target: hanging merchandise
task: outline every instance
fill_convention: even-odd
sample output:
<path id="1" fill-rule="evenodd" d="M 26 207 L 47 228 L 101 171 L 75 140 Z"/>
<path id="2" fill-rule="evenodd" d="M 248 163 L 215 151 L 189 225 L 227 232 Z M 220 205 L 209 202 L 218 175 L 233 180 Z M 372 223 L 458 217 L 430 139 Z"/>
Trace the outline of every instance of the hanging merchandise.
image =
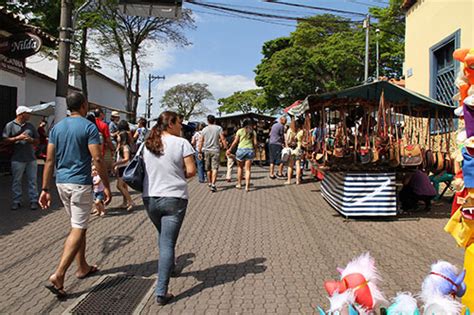
<path id="1" fill-rule="evenodd" d="M 365 140 L 364 145 L 361 144 L 359 150 L 358 158 L 360 163 L 363 164 L 368 164 L 372 162 L 373 158 L 372 151 L 370 145 L 369 137 L 370 129 L 370 110 L 367 110 L 367 112 L 365 124 L 365 131 L 364 128 L 364 120 L 363 118 L 361 127 L 362 131 L 362 136 L 361 138 Z"/>
<path id="2" fill-rule="evenodd" d="M 423 160 L 421 148 L 419 144 L 414 142 L 414 118 L 410 118 L 411 123 L 410 124 L 409 132 L 404 132 L 404 142 L 401 147 L 400 154 L 400 164 L 405 167 L 418 166 L 422 164 Z M 407 136 L 410 131 L 410 137 Z"/>

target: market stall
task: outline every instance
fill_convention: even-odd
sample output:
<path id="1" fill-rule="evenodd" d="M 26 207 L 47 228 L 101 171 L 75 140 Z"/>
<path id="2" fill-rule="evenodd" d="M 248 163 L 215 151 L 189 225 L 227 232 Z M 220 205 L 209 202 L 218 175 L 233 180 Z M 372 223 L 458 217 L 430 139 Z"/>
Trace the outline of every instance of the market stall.
<path id="1" fill-rule="evenodd" d="M 345 216 L 393 216 L 397 214 L 397 187 L 402 187 L 401 183 L 405 175 L 412 173 L 419 168 L 435 172 L 445 169 L 452 168 L 453 164 L 450 157 L 451 139 L 449 130 L 453 129 L 453 108 L 437 101 L 388 82 L 380 81 L 347 89 L 342 91 L 310 96 L 290 110 L 299 112 L 306 111 L 306 120 L 310 118 L 314 143 L 319 144 L 310 148 L 317 157 L 317 165 L 326 173 L 322 185 L 322 196 L 339 212 Z"/>

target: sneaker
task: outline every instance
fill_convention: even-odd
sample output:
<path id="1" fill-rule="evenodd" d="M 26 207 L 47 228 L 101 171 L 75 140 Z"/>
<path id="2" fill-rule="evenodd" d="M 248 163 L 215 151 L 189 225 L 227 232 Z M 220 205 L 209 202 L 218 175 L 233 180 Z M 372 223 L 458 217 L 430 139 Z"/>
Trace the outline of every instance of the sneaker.
<path id="1" fill-rule="evenodd" d="M 12 203 L 11 208 L 12 211 L 15 211 L 19 209 L 20 207 L 20 203 Z"/>
<path id="2" fill-rule="evenodd" d="M 168 294 L 165 296 L 157 296 L 156 299 L 157 304 L 163 306 L 169 303 L 174 297 L 172 294 Z"/>
<path id="3" fill-rule="evenodd" d="M 211 185 L 211 189 L 210 187 L 211 191 L 212 192 L 216 192 L 217 190 L 216 186 L 215 185 Z"/>
<path id="4" fill-rule="evenodd" d="M 211 187 L 213 185 L 210 183 L 208 183 L 208 187 Z"/>
<path id="5" fill-rule="evenodd" d="M 36 202 L 32 202 L 30 205 L 30 209 L 33 210 L 37 210 L 38 208 L 38 204 Z"/>

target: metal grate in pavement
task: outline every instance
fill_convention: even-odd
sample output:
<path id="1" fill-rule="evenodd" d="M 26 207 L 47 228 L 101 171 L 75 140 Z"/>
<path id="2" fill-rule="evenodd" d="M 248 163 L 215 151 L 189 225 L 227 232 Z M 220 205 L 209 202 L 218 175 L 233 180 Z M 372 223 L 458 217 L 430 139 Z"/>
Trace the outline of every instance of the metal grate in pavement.
<path id="1" fill-rule="evenodd" d="M 155 281 L 154 279 L 139 278 L 130 276 L 107 276 L 83 299 L 69 312 L 73 314 L 132 314 L 148 292 Z"/>

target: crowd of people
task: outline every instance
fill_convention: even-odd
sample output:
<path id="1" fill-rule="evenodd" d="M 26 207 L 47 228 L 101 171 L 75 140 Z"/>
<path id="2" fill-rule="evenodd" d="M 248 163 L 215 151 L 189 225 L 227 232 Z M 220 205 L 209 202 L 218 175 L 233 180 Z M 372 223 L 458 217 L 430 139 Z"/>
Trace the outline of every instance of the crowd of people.
<path id="1" fill-rule="evenodd" d="M 174 298 L 168 291 L 170 278 L 175 268 L 175 249 L 181 227 L 185 217 L 189 198 L 187 179 L 198 174 L 199 183 L 207 183 L 211 192 L 217 192 L 216 185 L 221 158 L 221 152 L 225 152 L 227 163 L 226 181 L 231 182 L 233 164 L 237 164 L 236 188 L 251 191 L 251 171 L 258 144 L 254 120 L 244 120 L 239 129 L 232 133 L 216 124 L 216 118 L 212 115 L 207 116 L 207 127 L 200 123 L 190 141 L 183 137 L 183 117 L 171 111 L 162 112 L 152 129 L 148 131 L 146 120 L 140 118 L 137 129 L 131 131 L 127 121 L 121 120 L 118 112 L 112 112 L 110 123 L 106 124 L 104 112 L 99 108 L 90 114 L 87 100 L 79 92 L 72 92 L 66 99 L 70 115 L 56 124 L 47 135 L 43 121 L 37 130 L 30 122 L 30 108 L 22 106 L 17 107 L 16 119 L 6 125 L 3 132 L 3 139 L 14 147 L 11 160 L 12 174 L 12 210 L 19 209 L 22 201 L 21 180 L 25 173 L 28 181 L 28 195 L 31 209 L 37 209 L 38 205 L 45 209 L 50 207 L 53 176 L 55 171 L 55 185 L 70 221 L 71 228 L 58 265 L 45 287 L 59 298 L 67 297 L 64 287 L 66 273 L 74 260 L 77 265 L 76 278 L 83 279 L 99 271 L 99 266 L 89 264 L 86 258 L 86 234 L 91 213 L 100 216 L 106 215 L 106 207 L 112 199 L 109 177 L 111 171 L 117 178 L 117 187 L 123 198 L 121 207 L 131 211 L 135 206 L 122 176 L 134 153 L 141 154 L 144 164 L 144 176 L 142 198 L 148 217 L 157 230 L 159 251 L 158 279 L 155 293 L 157 303 L 164 306 Z M 302 173 L 307 147 L 318 144 L 318 132 L 316 128 L 308 135 L 300 121 L 294 119 L 288 126 L 286 117 L 282 116 L 272 126 L 268 138 L 269 158 L 269 176 L 271 180 L 286 179 L 285 184 L 292 184 L 293 172 L 296 172 L 296 184 L 301 184 Z M 430 183 L 425 173 L 417 172 L 406 180 L 402 201 L 403 206 L 412 207 L 414 201 L 423 200 L 429 208 L 431 199 L 437 194 L 431 189 L 425 189 Z M 37 177 L 37 166 L 35 152 L 37 145 L 46 150 L 41 192 L 39 196 L 36 185 Z M 111 167 L 107 167 L 107 152 L 113 152 L 114 158 Z M 286 163 L 287 175 L 283 172 Z"/>

